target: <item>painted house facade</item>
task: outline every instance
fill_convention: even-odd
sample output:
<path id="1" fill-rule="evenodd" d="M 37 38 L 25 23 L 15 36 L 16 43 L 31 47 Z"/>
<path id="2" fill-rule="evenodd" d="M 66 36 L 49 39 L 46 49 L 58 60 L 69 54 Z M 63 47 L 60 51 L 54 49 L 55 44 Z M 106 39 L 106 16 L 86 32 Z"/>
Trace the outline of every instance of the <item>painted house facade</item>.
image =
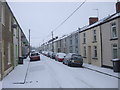
<path id="1" fill-rule="evenodd" d="M 13 39 L 12 34 L 13 36 L 12 26 L 11 28 L 12 24 L 11 26 L 12 18 L 12 16 L 11 11 L 10 11 L 8 6 L 7 3 L 3 2 L 5 3 L 2 3 L 2 77 L 6 76 L 13 68 L 13 61 L 14 57 L 13 52 Z"/>
<path id="2" fill-rule="evenodd" d="M 81 44 L 80 42 L 81 53 L 82 51 L 81 55 L 83 56 L 84 60 L 84 62 L 90 64 L 98 66 L 101 66 L 101 36 L 100 32 L 101 34 L 100 30 L 100 26 L 95 26 L 96 23 L 95 22 L 99 23 L 97 22 L 98 18 L 97 17 L 95 21 L 95 16 L 92 21 L 91 17 L 89 20 L 89 23 L 90 21 L 89 26 L 86 27 L 88 28 L 84 27 L 86 28 L 82 28 L 84 29 L 80 31 L 80 38 Z"/>
<path id="3" fill-rule="evenodd" d="M 71 34 L 72 35 L 72 41 L 71 41 L 72 42 L 72 48 L 73 50 L 72 50 L 72 53 L 75 53 L 80 55 L 82 53 L 80 52 L 80 38 L 79 37 L 80 37 L 80 34 L 79 34 L 79 29 Z M 71 40 L 71 39 L 70 40 Z"/>
<path id="4" fill-rule="evenodd" d="M 113 64 L 111 60 L 114 59 L 120 59 L 119 55 L 120 57 L 120 2 L 119 2 L 117 3 L 116 4 L 116 13 L 114 14 L 109 18 L 108 19 L 108 20 L 101 25 L 102 37 L 102 56 L 103 56 L 102 60 L 103 66 L 113 67 Z"/>
<path id="5" fill-rule="evenodd" d="M 1 10 L 0 19 L 0 57 L 1 67 L 0 65 L 1 69 L 0 67 L 1 75 L 1 79 L 2 79 L 9 73 L 14 69 L 17 64 L 19 56 L 22 56 L 22 40 L 21 36 L 22 34 L 22 30 L 17 22 L 17 21 L 12 12 L 8 4 L 6 3 L 8 2 L 0 2 L 0 12 Z"/>
<path id="6" fill-rule="evenodd" d="M 2 74 L 1 76 L 2 73 L 2 21 L 1 23 L 2 15 L 2 2 L 0 0 L 0 81 L 1 79 Z"/>

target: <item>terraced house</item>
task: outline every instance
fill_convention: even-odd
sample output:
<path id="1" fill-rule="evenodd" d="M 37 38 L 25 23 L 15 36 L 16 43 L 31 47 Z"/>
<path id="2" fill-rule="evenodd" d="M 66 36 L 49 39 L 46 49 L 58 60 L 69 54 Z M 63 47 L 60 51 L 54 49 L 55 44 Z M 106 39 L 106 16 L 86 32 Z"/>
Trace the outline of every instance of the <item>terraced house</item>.
<path id="1" fill-rule="evenodd" d="M 111 60 L 114 59 L 120 59 L 120 2 L 117 2 L 116 5 L 116 13 L 112 15 L 104 22 L 103 23 L 101 26 L 102 40 L 102 65 L 105 66 L 112 67 L 113 65 Z"/>
<path id="2" fill-rule="evenodd" d="M 2 59 L 2 26 L 1 19 L 2 13 L 1 15 L 2 8 L 2 4 L 0 0 L 0 79 L 1 81 L 1 76 L 2 70 L 1 65 L 2 67 L 2 61 L 1 63 Z"/>
<path id="3" fill-rule="evenodd" d="M 23 44 L 22 36 L 22 32 L 23 34 L 22 30 L 19 25 L 10 8 L 8 4 L 6 3 L 8 2 L 0 2 L 0 12 L 1 10 L 0 17 L 1 17 L 0 20 L 1 18 L 0 23 L 0 52 L 1 50 L 0 54 L 1 53 L 0 57 L 1 63 L 1 78 L 5 77 L 8 73 L 14 69 L 18 62 L 19 57 L 22 56 L 22 49 L 25 49 L 23 48 L 22 47 L 22 42 Z M 25 37 L 24 39 L 27 41 L 27 40 Z M 27 54 L 27 51 L 26 52 Z"/>
<path id="4" fill-rule="evenodd" d="M 98 21 L 97 22 L 98 18 L 90 18 L 89 21 L 90 24 L 87 26 L 82 28 L 80 32 L 80 37 L 81 41 L 80 45 L 81 51 L 83 53 L 81 53 L 84 59 L 84 62 L 90 64 L 96 65 L 97 66 L 101 66 L 113 68 L 113 64 L 111 60 L 114 59 L 120 59 L 119 55 L 120 49 L 119 47 L 120 41 L 119 42 L 120 34 L 119 36 L 120 32 L 119 34 L 120 26 L 120 2 L 117 2 L 116 5 L 116 13 L 106 17 Z"/>
<path id="5" fill-rule="evenodd" d="M 119 0 L 116 4 L 116 13 L 113 14 L 103 18 L 100 21 L 98 17 L 90 17 L 89 20 L 89 25 L 87 25 L 69 34 L 62 38 L 60 38 L 54 41 L 54 52 L 74 53 L 77 53 L 83 56 L 84 62 L 85 63 L 86 63 L 102 67 L 102 66 L 106 67 L 113 68 L 113 64 L 111 60 L 114 59 L 120 59 L 120 24 L 120 2 Z"/>
<path id="6" fill-rule="evenodd" d="M 88 26 L 83 28 L 82 30 L 81 28 L 80 34 L 80 38 L 81 44 L 80 42 L 81 53 L 82 51 L 81 55 L 83 56 L 85 64 L 86 63 L 91 64 L 99 66 L 101 66 L 101 38 L 100 34 L 101 34 L 100 30 L 100 26 L 98 24 L 102 21 L 98 21 L 98 18 L 96 17 L 90 17 L 89 20 L 89 24 Z"/>

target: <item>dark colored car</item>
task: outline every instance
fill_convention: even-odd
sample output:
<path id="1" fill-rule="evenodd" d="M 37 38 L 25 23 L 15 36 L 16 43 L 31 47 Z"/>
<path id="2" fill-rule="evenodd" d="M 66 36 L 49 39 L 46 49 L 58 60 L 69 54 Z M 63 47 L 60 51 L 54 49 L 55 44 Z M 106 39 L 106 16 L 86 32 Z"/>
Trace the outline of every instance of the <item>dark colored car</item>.
<path id="1" fill-rule="evenodd" d="M 52 55 L 52 59 L 55 59 L 56 55 L 56 52 L 53 52 Z"/>
<path id="2" fill-rule="evenodd" d="M 83 59 L 82 56 L 74 53 L 70 53 L 66 55 L 63 61 L 63 64 L 65 64 L 69 66 L 78 66 L 82 67 L 83 63 Z"/>
<path id="3" fill-rule="evenodd" d="M 30 57 L 30 61 L 36 61 L 40 60 L 40 54 L 35 52 L 36 53 L 31 53 Z"/>

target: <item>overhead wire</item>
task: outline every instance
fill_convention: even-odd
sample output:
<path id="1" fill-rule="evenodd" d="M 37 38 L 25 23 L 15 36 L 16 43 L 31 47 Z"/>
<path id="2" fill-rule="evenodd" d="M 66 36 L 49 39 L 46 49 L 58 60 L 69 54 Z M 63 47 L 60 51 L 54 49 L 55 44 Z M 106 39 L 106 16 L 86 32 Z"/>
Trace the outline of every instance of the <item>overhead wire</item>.
<path id="1" fill-rule="evenodd" d="M 66 22 L 69 18 L 73 16 L 73 14 L 83 6 L 87 0 L 83 0 L 85 1 L 81 3 L 69 16 L 62 22 L 54 29 L 50 32 L 54 32 Z M 51 33 L 46 36 L 47 38 Z M 44 38 L 43 41 L 45 40 Z"/>
<path id="2" fill-rule="evenodd" d="M 61 26 L 71 17 L 72 17 L 75 12 L 80 9 L 80 7 L 88 0 L 83 1 L 85 2 L 81 2 L 83 3 L 79 5 L 68 17 L 59 25 L 54 29 L 53 28 L 53 33 L 55 31 Z"/>

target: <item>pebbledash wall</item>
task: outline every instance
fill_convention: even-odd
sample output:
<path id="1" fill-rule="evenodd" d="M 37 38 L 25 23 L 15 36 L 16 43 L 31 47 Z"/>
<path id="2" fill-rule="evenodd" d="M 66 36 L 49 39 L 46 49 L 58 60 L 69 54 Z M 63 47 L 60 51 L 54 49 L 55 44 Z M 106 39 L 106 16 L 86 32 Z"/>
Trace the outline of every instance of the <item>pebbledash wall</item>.
<path id="1" fill-rule="evenodd" d="M 102 62 L 103 66 L 108 66 L 112 67 L 113 66 L 112 59 L 116 59 L 116 58 L 120 59 L 119 55 L 120 57 L 120 45 L 119 47 L 120 43 L 119 45 L 120 33 L 120 14 L 119 12 L 119 16 L 113 19 L 111 19 L 107 22 L 101 25 L 102 35 L 102 57 L 103 55 Z M 113 31 L 112 33 L 113 27 L 116 31 L 116 36 L 113 36 Z"/>

